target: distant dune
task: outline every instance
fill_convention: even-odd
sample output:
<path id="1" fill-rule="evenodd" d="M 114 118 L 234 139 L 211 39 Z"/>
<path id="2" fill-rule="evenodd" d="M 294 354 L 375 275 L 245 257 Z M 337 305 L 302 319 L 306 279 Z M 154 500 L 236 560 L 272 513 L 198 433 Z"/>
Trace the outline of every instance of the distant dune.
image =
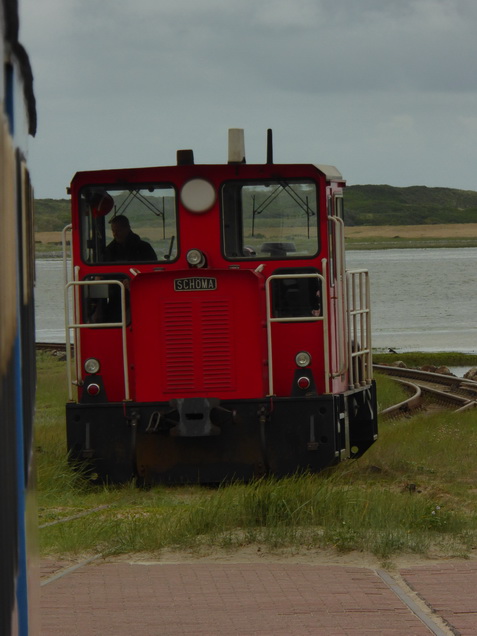
<path id="1" fill-rule="evenodd" d="M 387 239 L 398 238 L 410 240 L 429 239 L 473 239 L 477 240 L 477 223 L 465 223 L 463 224 L 410 225 L 399 225 L 393 226 L 389 225 L 371 226 L 353 226 L 345 228 L 345 237 L 348 239 Z M 62 237 L 60 232 L 50 231 L 52 232 L 37 232 L 35 236 L 37 243 L 52 246 L 61 246 Z"/>

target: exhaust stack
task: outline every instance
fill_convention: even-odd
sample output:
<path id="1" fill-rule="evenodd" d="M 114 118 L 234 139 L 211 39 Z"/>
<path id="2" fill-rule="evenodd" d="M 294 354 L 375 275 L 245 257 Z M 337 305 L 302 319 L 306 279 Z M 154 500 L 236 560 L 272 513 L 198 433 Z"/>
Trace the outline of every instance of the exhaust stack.
<path id="1" fill-rule="evenodd" d="M 177 150 L 177 165 L 179 166 L 190 165 L 194 165 L 194 157 L 193 150 L 189 149 L 184 149 L 182 150 Z"/>
<path id="2" fill-rule="evenodd" d="M 272 129 L 268 129 L 267 132 L 267 164 L 273 164 L 273 136 Z"/>

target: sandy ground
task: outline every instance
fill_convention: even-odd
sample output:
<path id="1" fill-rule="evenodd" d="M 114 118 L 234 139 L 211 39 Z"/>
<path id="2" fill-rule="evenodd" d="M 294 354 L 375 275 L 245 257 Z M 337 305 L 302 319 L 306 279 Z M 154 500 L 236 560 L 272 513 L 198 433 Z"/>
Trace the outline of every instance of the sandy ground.
<path id="1" fill-rule="evenodd" d="M 35 232 L 35 241 L 43 243 L 57 243 L 62 244 L 62 232 Z"/>
<path id="2" fill-rule="evenodd" d="M 331 549 L 309 550 L 298 551 L 293 549 L 270 552 L 259 546 L 249 546 L 228 551 L 209 549 L 202 554 L 195 552 L 180 552 L 164 550 L 156 554 L 131 554 L 111 557 L 106 560 L 145 564 L 160 563 L 195 563 L 199 562 L 210 563 L 288 563 L 318 565 L 337 565 L 345 567 L 361 567 L 377 569 L 383 567 L 384 561 L 369 553 L 353 551 L 342 554 Z M 413 554 L 399 554 L 394 556 L 385 562 L 385 566 L 390 569 L 400 569 L 437 563 L 458 561 L 463 559 L 443 557 L 436 554 L 425 556 Z M 470 561 L 477 558 L 477 549 L 469 556 Z"/>
<path id="3" fill-rule="evenodd" d="M 230 550 L 216 549 L 212 546 L 203 552 L 162 550 L 154 553 L 133 553 L 118 555 L 93 555 L 85 553 L 74 556 L 68 555 L 42 555 L 41 560 L 42 577 L 46 578 L 61 570 L 96 560 L 111 563 L 127 563 L 133 565 L 150 565 L 161 564 L 165 565 L 202 563 L 207 564 L 268 564 L 328 566 L 337 566 L 345 568 L 354 567 L 376 570 L 383 569 L 396 572 L 403 569 L 424 566 L 461 563 L 462 561 L 473 562 L 477 561 L 477 548 L 467 557 L 447 557 L 436 554 L 423 555 L 413 554 L 397 554 L 388 559 L 380 559 L 370 553 L 354 551 L 343 553 L 339 553 L 332 549 L 292 549 L 269 552 L 265 547 L 254 545 Z"/>
<path id="4" fill-rule="evenodd" d="M 347 238 L 377 238 L 381 237 L 390 238 L 394 238 L 398 237 L 407 239 L 434 238 L 477 238 L 477 223 L 471 223 L 467 224 L 418 225 L 394 226 L 358 226 L 345 228 L 345 234 Z M 61 232 L 38 232 L 35 236 L 36 242 L 47 243 L 61 243 Z"/>

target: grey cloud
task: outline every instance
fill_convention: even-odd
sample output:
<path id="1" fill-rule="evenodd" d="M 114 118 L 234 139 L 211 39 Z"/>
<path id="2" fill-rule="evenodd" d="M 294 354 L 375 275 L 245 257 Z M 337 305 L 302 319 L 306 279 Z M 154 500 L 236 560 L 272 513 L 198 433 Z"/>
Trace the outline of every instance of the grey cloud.
<path id="1" fill-rule="evenodd" d="M 200 161 L 224 161 L 226 127 L 245 126 L 249 156 L 263 160 L 265 128 L 275 128 L 277 160 L 335 162 L 353 182 L 388 182 L 393 184 L 464 185 L 477 187 L 472 165 L 477 162 L 476 43 L 477 3 L 473 0 L 240 0 L 43 0 L 19 0 L 22 11 L 22 39 L 32 58 L 39 113 L 38 135 L 32 149 L 33 175 L 38 195 L 52 195 L 58 186 L 61 197 L 64 186 L 77 169 L 161 164 L 173 161 L 176 148 L 194 146 Z M 456 165 L 463 153 L 467 161 L 453 174 L 449 166 Z M 438 150 L 441 145 L 454 155 L 444 160 Z"/>

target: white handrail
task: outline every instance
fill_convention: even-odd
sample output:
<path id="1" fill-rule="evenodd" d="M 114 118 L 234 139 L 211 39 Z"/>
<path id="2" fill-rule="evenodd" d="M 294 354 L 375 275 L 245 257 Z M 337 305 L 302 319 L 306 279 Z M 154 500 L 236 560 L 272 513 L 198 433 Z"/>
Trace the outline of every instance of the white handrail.
<path id="1" fill-rule="evenodd" d="M 369 277 L 367 269 L 347 271 L 348 333 L 349 369 L 349 384 L 350 388 L 360 385 L 364 386 L 372 381 L 372 357 Z"/>
<path id="2" fill-rule="evenodd" d="M 128 373 L 128 361 L 126 331 L 126 289 L 123 281 L 102 279 L 101 280 L 81 281 L 77 280 L 65 283 L 65 324 L 67 367 L 67 375 L 69 396 L 69 400 L 73 401 L 72 387 L 73 383 L 71 371 L 71 355 L 70 330 L 74 329 L 76 335 L 78 330 L 88 328 L 113 327 L 121 327 L 122 331 L 123 367 L 125 396 L 124 401 L 130 400 L 130 395 Z M 81 323 L 78 312 L 73 323 L 69 323 L 69 289 L 73 288 L 77 289 L 82 286 L 106 285 L 104 284 L 120 286 L 121 302 L 121 313 L 122 321 L 116 322 L 94 323 Z M 78 381 L 78 369 L 75 380 Z"/>
<path id="3" fill-rule="evenodd" d="M 68 263 L 67 244 L 67 239 L 66 234 L 72 231 L 72 224 L 68 224 L 63 228 L 62 233 L 62 246 L 63 268 L 64 284 L 66 285 L 68 282 L 68 272 L 67 267 Z M 70 244 L 71 246 L 71 239 Z M 71 259 L 71 254 L 70 257 Z"/>
<path id="4" fill-rule="evenodd" d="M 326 259 L 322 259 L 323 275 L 316 273 L 271 275 L 266 280 L 267 347 L 268 351 L 269 381 L 269 396 L 274 395 L 273 362 L 272 334 L 271 323 L 318 322 L 323 322 L 323 343 L 325 371 L 325 393 L 329 393 L 329 379 L 330 381 L 328 342 L 328 309 L 326 287 L 325 283 L 326 279 Z M 284 317 L 272 317 L 271 296 L 271 281 L 278 279 L 296 279 L 299 278 L 315 278 L 321 282 L 322 296 L 322 316 Z"/>
<path id="5" fill-rule="evenodd" d="M 347 332 L 346 303 L 346 293 L 347 284 L 345 260 L 344 239 L 344 222 L 341 218 L 334 216 L 328 216 L 328 219 L 336 225 L 336 239 L 334 247 L 334 252 L 336 264 L 337 295 L 338 301 L 338 312 L 337 343 L 339 360 L 338 361 L 338 368 L 336 372 L 332 372 L 333 377 L 339 377 L 345 374 L 348 367 L 348 351 L 346 344 L 348 339 Z"/>

